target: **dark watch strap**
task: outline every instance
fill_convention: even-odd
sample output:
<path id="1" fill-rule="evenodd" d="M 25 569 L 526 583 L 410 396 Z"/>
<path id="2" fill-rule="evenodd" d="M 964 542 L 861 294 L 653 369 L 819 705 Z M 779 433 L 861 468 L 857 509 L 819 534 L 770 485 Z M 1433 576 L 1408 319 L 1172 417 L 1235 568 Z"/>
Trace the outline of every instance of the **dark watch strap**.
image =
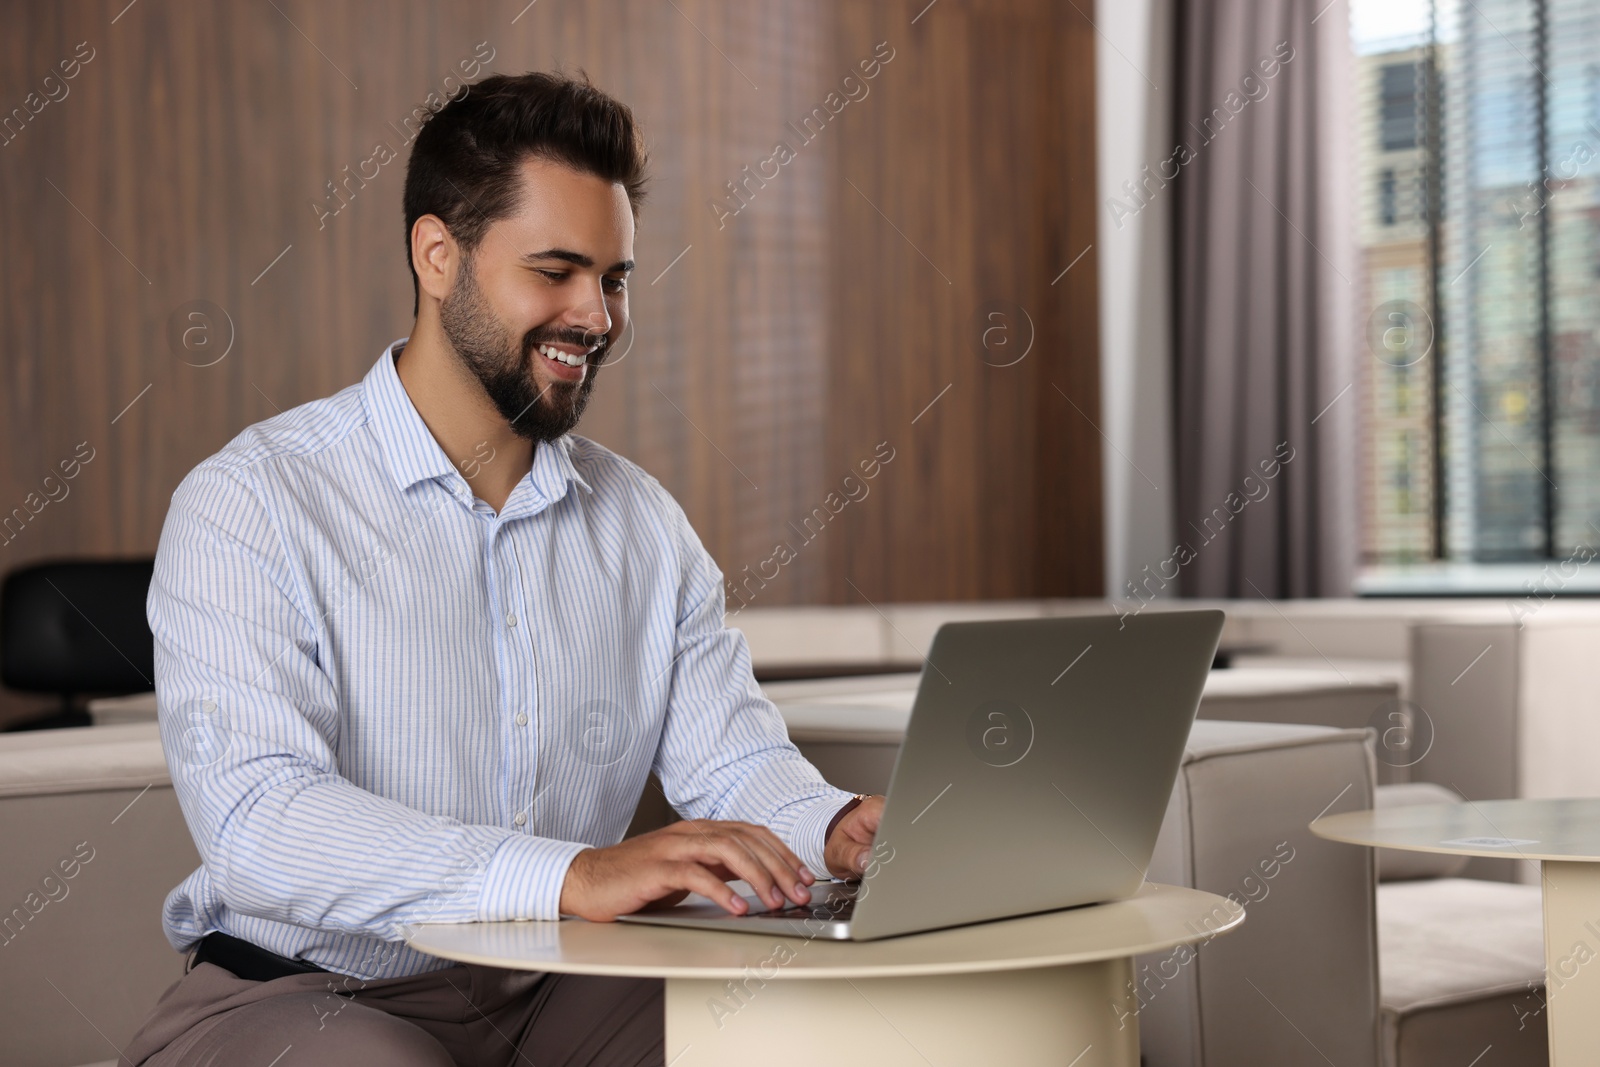
<path id="1" fill-rule="evenodd" d="M 824 837 L 824 845 L 830 840 L 833 832 L 840 821 L 863 802 L 867 795 L 857 794 L 837 811 L 828 824 Z"/>

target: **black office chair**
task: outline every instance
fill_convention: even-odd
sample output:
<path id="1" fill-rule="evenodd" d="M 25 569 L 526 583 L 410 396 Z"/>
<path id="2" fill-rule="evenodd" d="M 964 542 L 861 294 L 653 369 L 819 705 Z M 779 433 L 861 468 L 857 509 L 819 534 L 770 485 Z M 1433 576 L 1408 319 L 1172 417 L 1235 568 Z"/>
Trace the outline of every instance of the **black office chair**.
<path id="1" fill-rule="evenodd" d="M 146 617 L 145 601 L 153 573 L 154 559 L 64 561 L 36 564 L 13 570 L 0 583 L 0 686 L 24 692 L 59 694 L 59 710 L 4 727 L 8 731 L 88 725 L 91 717 L 77 699 L 91 695 L 118 695 L 153 690 L 153 639 Z"/>

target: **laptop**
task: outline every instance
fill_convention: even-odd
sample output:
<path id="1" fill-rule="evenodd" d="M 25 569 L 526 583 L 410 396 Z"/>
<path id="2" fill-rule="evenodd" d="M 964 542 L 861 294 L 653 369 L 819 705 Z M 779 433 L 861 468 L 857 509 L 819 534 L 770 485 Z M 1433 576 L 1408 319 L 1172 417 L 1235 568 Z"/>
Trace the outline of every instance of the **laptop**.
<path id="1" fill-rule="evenodd" d="M 741 916 L 697 896 L 678 906 L 619 917 L 623 921 L 808 938 L 863 941 L 1123 899 L 1142 885 L 1225 619 L 1222 610 L 1161 611 L 1133 614 L 948 623 L 939 628 L 923 666 L 906 733 L 895 761 L 871 863 L 861 881 L 819 881 L 811 887 L 811 905 L 771 908 L 752 894 Z"/>

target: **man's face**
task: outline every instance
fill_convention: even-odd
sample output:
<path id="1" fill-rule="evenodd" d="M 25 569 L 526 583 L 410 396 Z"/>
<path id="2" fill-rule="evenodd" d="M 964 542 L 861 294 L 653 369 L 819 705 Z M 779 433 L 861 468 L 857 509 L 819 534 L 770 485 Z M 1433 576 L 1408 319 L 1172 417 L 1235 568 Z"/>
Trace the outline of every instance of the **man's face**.
<path id="1" fill-rule="evenodd" d="M 462 256 L 450 291 L 440 304 L 441 327 L 451 346 L 516 433 L 537 442 L 553 441 L 578 423 L 608 349 L 622 333 L 627 321 L 626 279 L 632 268 L 633 217 L 624 187 L 546 160 L 526 160 L 520 167 L 520 201 L 511 215 L 493 222 L 475 250 Z"/>

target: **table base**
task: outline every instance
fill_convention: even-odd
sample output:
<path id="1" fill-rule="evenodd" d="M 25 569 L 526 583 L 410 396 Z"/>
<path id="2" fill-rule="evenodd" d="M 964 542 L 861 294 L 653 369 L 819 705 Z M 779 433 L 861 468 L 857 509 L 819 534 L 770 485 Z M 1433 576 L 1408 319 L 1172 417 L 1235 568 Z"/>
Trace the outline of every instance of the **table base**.
<path id="1" fill-rule="evenodd" d="M 781 978 L 781 952 L 770 968 L 731 980 L 668 979 L 666 983 L 666 1059 L 674 1067 L 747 1067 L 756 1063 L 853 1062 L 889 1067 L 994 1063 L 1017 1067 L 1137 1067 L 1140 1056 L 1136 1020 L 1118 1011 L 1132 982 L 1132 960 L 1121 958 L 1067 966 L 948 975 L 889 978 L 792 979 Z"/>
<path id="2" fill-rule="evenodd" d="M 1595 1050 L 1600 1047 L 1600 965 L 1600 864 L 1579 861 L 1565 862 L 1545 860 L 1542 865 L 1546 976 L 1550 1061 L 1553 1067 L 1575 1067 L 1594 1063 Z"/>

